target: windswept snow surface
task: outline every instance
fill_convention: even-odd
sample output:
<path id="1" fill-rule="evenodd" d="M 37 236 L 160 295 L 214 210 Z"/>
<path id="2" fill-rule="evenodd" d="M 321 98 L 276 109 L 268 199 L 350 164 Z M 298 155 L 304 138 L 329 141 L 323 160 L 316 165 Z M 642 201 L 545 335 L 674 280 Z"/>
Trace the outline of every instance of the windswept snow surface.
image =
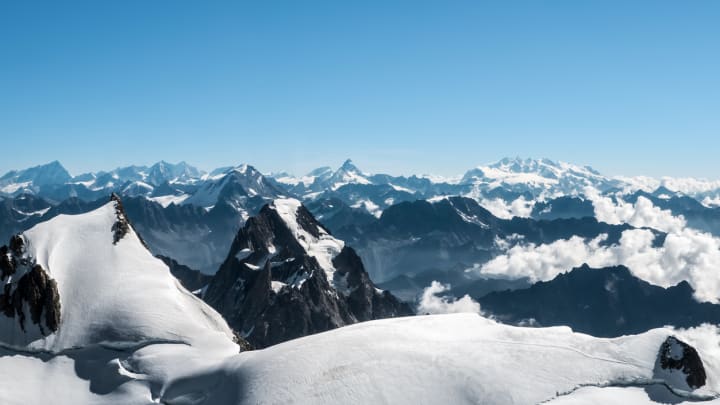
<path id="1" fill-rule="evenodd" d="M 176 344 L 153 344 L 125 350 L 65 353 L 45 362 L 28 355 L 0 356 L 0 381 L 16 384 L 15 388 L 0 390 L 0 402 L 4 404 L 40 403 L 45 400 L 57 404 L 145 404 L 154 403 L 208 405 L 237 404 L 438 404 L 535 404 L 578 391 L 583 387 L 605 387 L 622 386 L 631 388 L 598 388 L 599 392 L 612 398 L 630 400 L 643 394 L 633 387 L 663 383 L 654 379 L 654 367 L 659 347 L 669 334 L 674 334 L 695 347 L 704 361 L 709 380 L 707 386 L 683 395 L 695 398 L 715 398 L 719 389 L 717 351 L 717 328 L 704 327 L 700 330 L 678 331 L 667 329 L 655 329 L 640 335 L 609 339 L 601 339 L 572 332 L 568 327 L 526 328 L 501 325 L 475 314 L 452 314 L 389 319 L 358 324 L 288 342 L 262 350 L 233 354 L 209 346 L 201 347 Z M 100 359 L 93 362 L 87 361 L 90 354 Z"/>
<path id="2" fill-rule="evenodd" d="M 110 202 L 98 209 L 82 215 L 61 215 L 34 227 L 23 234 L 26 245 L 26 254 L 47 270 L 50 276 L 57 281 L 61 306 L 60 327 L 56 333 L 30 342 L 20 328 L 0 330 L 0 342 L 10 346 L 45 350 L 54 352 L 106 342 L 136 343 L 151 340 L 181 341 L 191 343 L 197 340 L 214 339 L 221 342 L 231 342 L 232 332 L 219 314 L 182 287 L 170 273 L 168 267 L 145 248 L 132 228 L 117 244 L 113 244 L 113 226 L 117 219 L 115 202 Z"/>
<path id="3" fill-rule="evenodd" d="M 610 339 L 600 339 L 572 332 L 569 328 L 522 328 L 502 325 L 474 314 L 455 314 L 393 319 L 368 322 L 289 342 L 265 350 L 240 355 L 235 362 L 226 364 L 234 371 L 224 372 L 245 383 L 241 399 L 245 403 L 305 403 L 326 404 L 349 403 L 437 404 L 533 404 L 553 398 L 557 393 L 568 392 L 582 385 L 601 385 L 647 383 L 653 379 L 653 370 L 658 349 L 666 337 L 674 331 L 667 329 L 656 329 L 641 335 Z M 716 369 L 711 369 L 709 380 L 711 389 L 697 390 L 693 395 L 715 395 L 718 386 Z M 272 376 L 272 384 L 267 384 L 267 376 Z"/>

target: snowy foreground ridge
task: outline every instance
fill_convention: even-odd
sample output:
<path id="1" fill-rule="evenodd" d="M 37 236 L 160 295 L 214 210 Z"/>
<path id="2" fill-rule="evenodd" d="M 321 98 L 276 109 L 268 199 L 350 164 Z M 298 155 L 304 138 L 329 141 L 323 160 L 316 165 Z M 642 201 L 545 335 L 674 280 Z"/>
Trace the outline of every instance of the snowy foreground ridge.
<path id="1" fill-rule="evenodd" d="M 155 344 L 123 350 L 98 348 L 71 351 L 46 359 L 28 354 L 0 357 L 0 377 L 5 383 L 13 380 L 12 389 L 0 389 L 0 401 L 5 404 L 51 403 L 72 404 L 147 404 L 154 403 L 177 404 L 339 404 L 344 403 L 371 404 L 531 404 L 544 402 L 575 403 L 576 398 L 592 404 L 625 403 L 651 403 L 676 398 L 662 383 L 673 379 L 659 379 L 654 370 L 658 349 L 668 335 L 677 331 L 658 329 L 641 335 L 614 339 L 599 339 L 575 333 L 566 328 L 521 328 L 500 325 L 474 314 L 456 314 L 412 317 L 367 322 L 292 341 L 262 350 L 231 355 L 203 345 Z M 714 329 L 679 332 L 683 339 L 698 348 L 708 372 L 708 386 L 689 393 L 670 385 L 679 395 L 697 399 L 717 398 L 719 361 L 717 342 Z"/>
<path id="2" fill-rule="evenodd" d="M 690 330 L 657 329 L 638 335 L 606 340 L 572 332 L 569 328 L 525 328 L 502 325 L 475 314 L 418 316 L 367 322 L 283 343 L 266 349 L 240 353 L 224 320 L 211 308 L 181 287 L 162 262 L 153 257 L 130 227 L 118 236 L 117 229 L 122 216 L 115 201 L 96 210 L 78 216 L 59 216 L 24 233 L 25 257 L 38 263 L 57 284 L 61 311 L 59 328 L 51 333 L 9 327 L 15 321 L 0 314 L 0 404 L 195 404 L 426 404 L 645 403 L 702 400 L 720 404 L 720 341 L 717 328 L 707 326 Z M 658 352 L 671 335 L 697 349 L 707 377 L 703 387 L 689 387 L 685 373 L 660 369 Z M 669 345 L 667 352 L 672 358 L 685 356 L 679 345 Z"/>

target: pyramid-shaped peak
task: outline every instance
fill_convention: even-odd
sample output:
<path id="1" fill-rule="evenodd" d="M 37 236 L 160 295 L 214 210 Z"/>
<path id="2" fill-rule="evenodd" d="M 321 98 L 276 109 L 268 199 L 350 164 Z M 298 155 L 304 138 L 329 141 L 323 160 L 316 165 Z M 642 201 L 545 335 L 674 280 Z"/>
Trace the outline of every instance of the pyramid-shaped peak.
<path id="1" fill-rule="evenodd" d="M 344 162 L 340 168 L 341 170 L 348 171 L 361 171 L 355 165 L 352 160 L 348 158 Z"/>

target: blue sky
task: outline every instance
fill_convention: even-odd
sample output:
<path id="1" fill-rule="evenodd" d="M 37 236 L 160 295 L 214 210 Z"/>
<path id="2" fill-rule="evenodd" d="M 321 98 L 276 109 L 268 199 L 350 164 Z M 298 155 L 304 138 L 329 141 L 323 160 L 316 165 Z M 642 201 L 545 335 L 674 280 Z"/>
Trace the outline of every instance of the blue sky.
<path id="1" fill-rule="evenodd" d="M 321 165 L 337 166 L 349 156 L 362 168 L 371 172 L 458 174 L 469 168 L 508 156 L 543 157 L 591 165 L 608 174 L 720 177 L 720 3 L 713 1 L 451 1 L 211 1 L 17 1 L 0 3 L 0 134 L 4 151 L 0 172 L 59 159 L 73 174 L 135 163 L 185 160 L 205 169 L 247 161 L 264 171 L 284 169 L 300 173 Z"/>

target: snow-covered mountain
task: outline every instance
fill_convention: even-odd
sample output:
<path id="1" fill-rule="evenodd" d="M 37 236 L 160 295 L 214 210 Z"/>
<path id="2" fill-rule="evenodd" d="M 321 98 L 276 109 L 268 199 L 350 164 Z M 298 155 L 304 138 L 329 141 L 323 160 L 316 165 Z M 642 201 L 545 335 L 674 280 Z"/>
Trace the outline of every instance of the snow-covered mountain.
<path id="1" fill-rule="evenodd" d="M 208 177 L 197 191 L 184 200 L 182 204 L 198 206 L 209 209 L 220 203 L 225 204 L 240 212 L 255 211 L 267 201 L 286 195 L 285 191 L 280 189 L 252 166 L 245 164 L 238 166 Z"/>
<path id="2" fill-rule="evenodd" d="M 154 187 L 159 186 L 165 183 L 176 184 L 191 184 L 200 180 L 205 173 L 202 171 L 184 162 L 173 164 L 165 161 L 161 161 L 149 166 L 130 166 L 118 168 L 107 172 L 90 173 L 79 176 L 74 180 L 77 182 L 81 182 L 92 189 L 103 189 L 110 188 L 129 183 L 140 182 Z"/>
<path id="3" fill-rule="evenodd" d="M 0 208 L 0 235 L 5 239 L 59 213 L 78 213 L 95 208 L 113 191 L 121 195 L 129 202 L 131 217 L 145 236 L 153 253 L 170 257 L 185 265 L 212 275 L 225 259 L 232 237 L 247 219 L 275 198 L 296 197 L 333 233 L 357 247 L 370 273 L 378 282 L 390 282 L 400 268 L 401 276 L 415 275 L 427 271 L 447 271 L 462 265 L 471 266 L 489 260 L 496 250 L 484 236 L 493 232 L 446 232 L 440 229 L 449 223 L 466 222 L 458 211 L 444 219 L 433 215 L 413 221 L 431 223 L 437 228 L 387 237 L 407 225 L 407 221 L 395 223 L 382 217 L 385 212 L 411 215 L 407 205 L 423 200 L 433 203 L 458 195 L 470 198 L 498 219 L 509 220 L 516 217 L 546 220 L 595 218 L 618 225 L 631 219 L 634 202 L 649 200 L 652 205 L 686 221 L 689 227 L 720 236 L 719 208 L 712 201 L 720 201 L 720 192 L 712 194 L 713 182 L 658 179 L 654 184 L 647 179 L 609 178 L 590 168 L 546 160 L 504 159 L 468 173 L 464 178 L 451 181 L 422 176 L 396 176 L 366 173 L 349 160 L 336 170 L 321 168 L 299 179 L 282 172 L 271 178 L 248 165 L 215 169 L 207 175 L 183 163 L 175 165 L 160 162 L 152 166 L 130 166 L 111 171 L 77 176 L 62 184 L 18 186 L 17 181 L 31 179 L 36 170 L 13 172 L 2 177 L 15 194 L 7 194 Z M 596 217 L 597 202 L 617 205 L 605 218 Z M 637 191 L 638 184 L 660 186 L 650 191 Z M 703 191 L 699 194 L 684 194 L 676 189 Z M 645 223 L 636 226 L 652 227 L 658 224 Z"/>
<path id="4" fill-rule="evenodd" d="M 544 193 L 549 196 L 580 194 L 587 187 L 593 187 L 602 192 L 620 186 L 620 181 L 608 178 L 588 166 L 582 167 L 562 162 L 555 162 L 548 159 L 534 160 L 536 159 L 507 158 L 486 166 L 480 166 L 465 173 L 460 183 L 474 185 L 477 193 L 498 188 L 502 188 L 519 192 L 529 192 L 537 196 Z"/>
<path id="5" fill-rule="evenodd" d="M 204 303 L 181 286 L 162 261 L 152 256 L 129 222 L 119 200 L 115 198 L 101 207 L 83 215 L 60 215 L 11 239 L 9 246 L 2 248 L 2 277 L 5 287 L 0 298 L 4 308 L 0 316 L 0 342 L 6 347 L 57 352 L 109 342 L 126 345 L 158 340 L 191 342 L 210 338 L 232 340 L 233 333 L 222 318 Z"/>
<path id="6" fill-rule="evenodd" d="M 209 284 L 204 299 L 226 317 L 230 324 L 254 345 L 263 347 L 291 339 L 361 321 L 411 314 L 411 309 L 390 294 L 377 289 L 370 279 L 355 251 L 330 234 L 299 201 L 292 199 L 277 199 L 261 209 L 258 215 L 249 219 L 235 239 L 225 262 Z"/>
<path id="7" fill-rule="evenodd" d="M 71 180 L 71 176 L 63 166 L 57 161 L 46 164 L 37 166 L 22 170 L 17 170 L 11 171 L 0 177 L 0 195 L 16 195 L 24 193 L 35 193 L 43 186 L 58 184 L 63 184 Z"/>
<path id="8" fill-rule="evenodd" d="M 295 177 L 286 173 L 279 173 L 273 177 L 280 183 L 294 189 L 297 194 L 312 192 L 321 192 L 327 190 L 335 190 L 340 187 L 347 184 L 371 184 L 367 174 L 363 173 L 360 169 L 355 166 L 351 159 L 347 159 L 337 170 L 327 167 L 321 167 L 313 170 L 305 176 L 299 177 Z"/>

